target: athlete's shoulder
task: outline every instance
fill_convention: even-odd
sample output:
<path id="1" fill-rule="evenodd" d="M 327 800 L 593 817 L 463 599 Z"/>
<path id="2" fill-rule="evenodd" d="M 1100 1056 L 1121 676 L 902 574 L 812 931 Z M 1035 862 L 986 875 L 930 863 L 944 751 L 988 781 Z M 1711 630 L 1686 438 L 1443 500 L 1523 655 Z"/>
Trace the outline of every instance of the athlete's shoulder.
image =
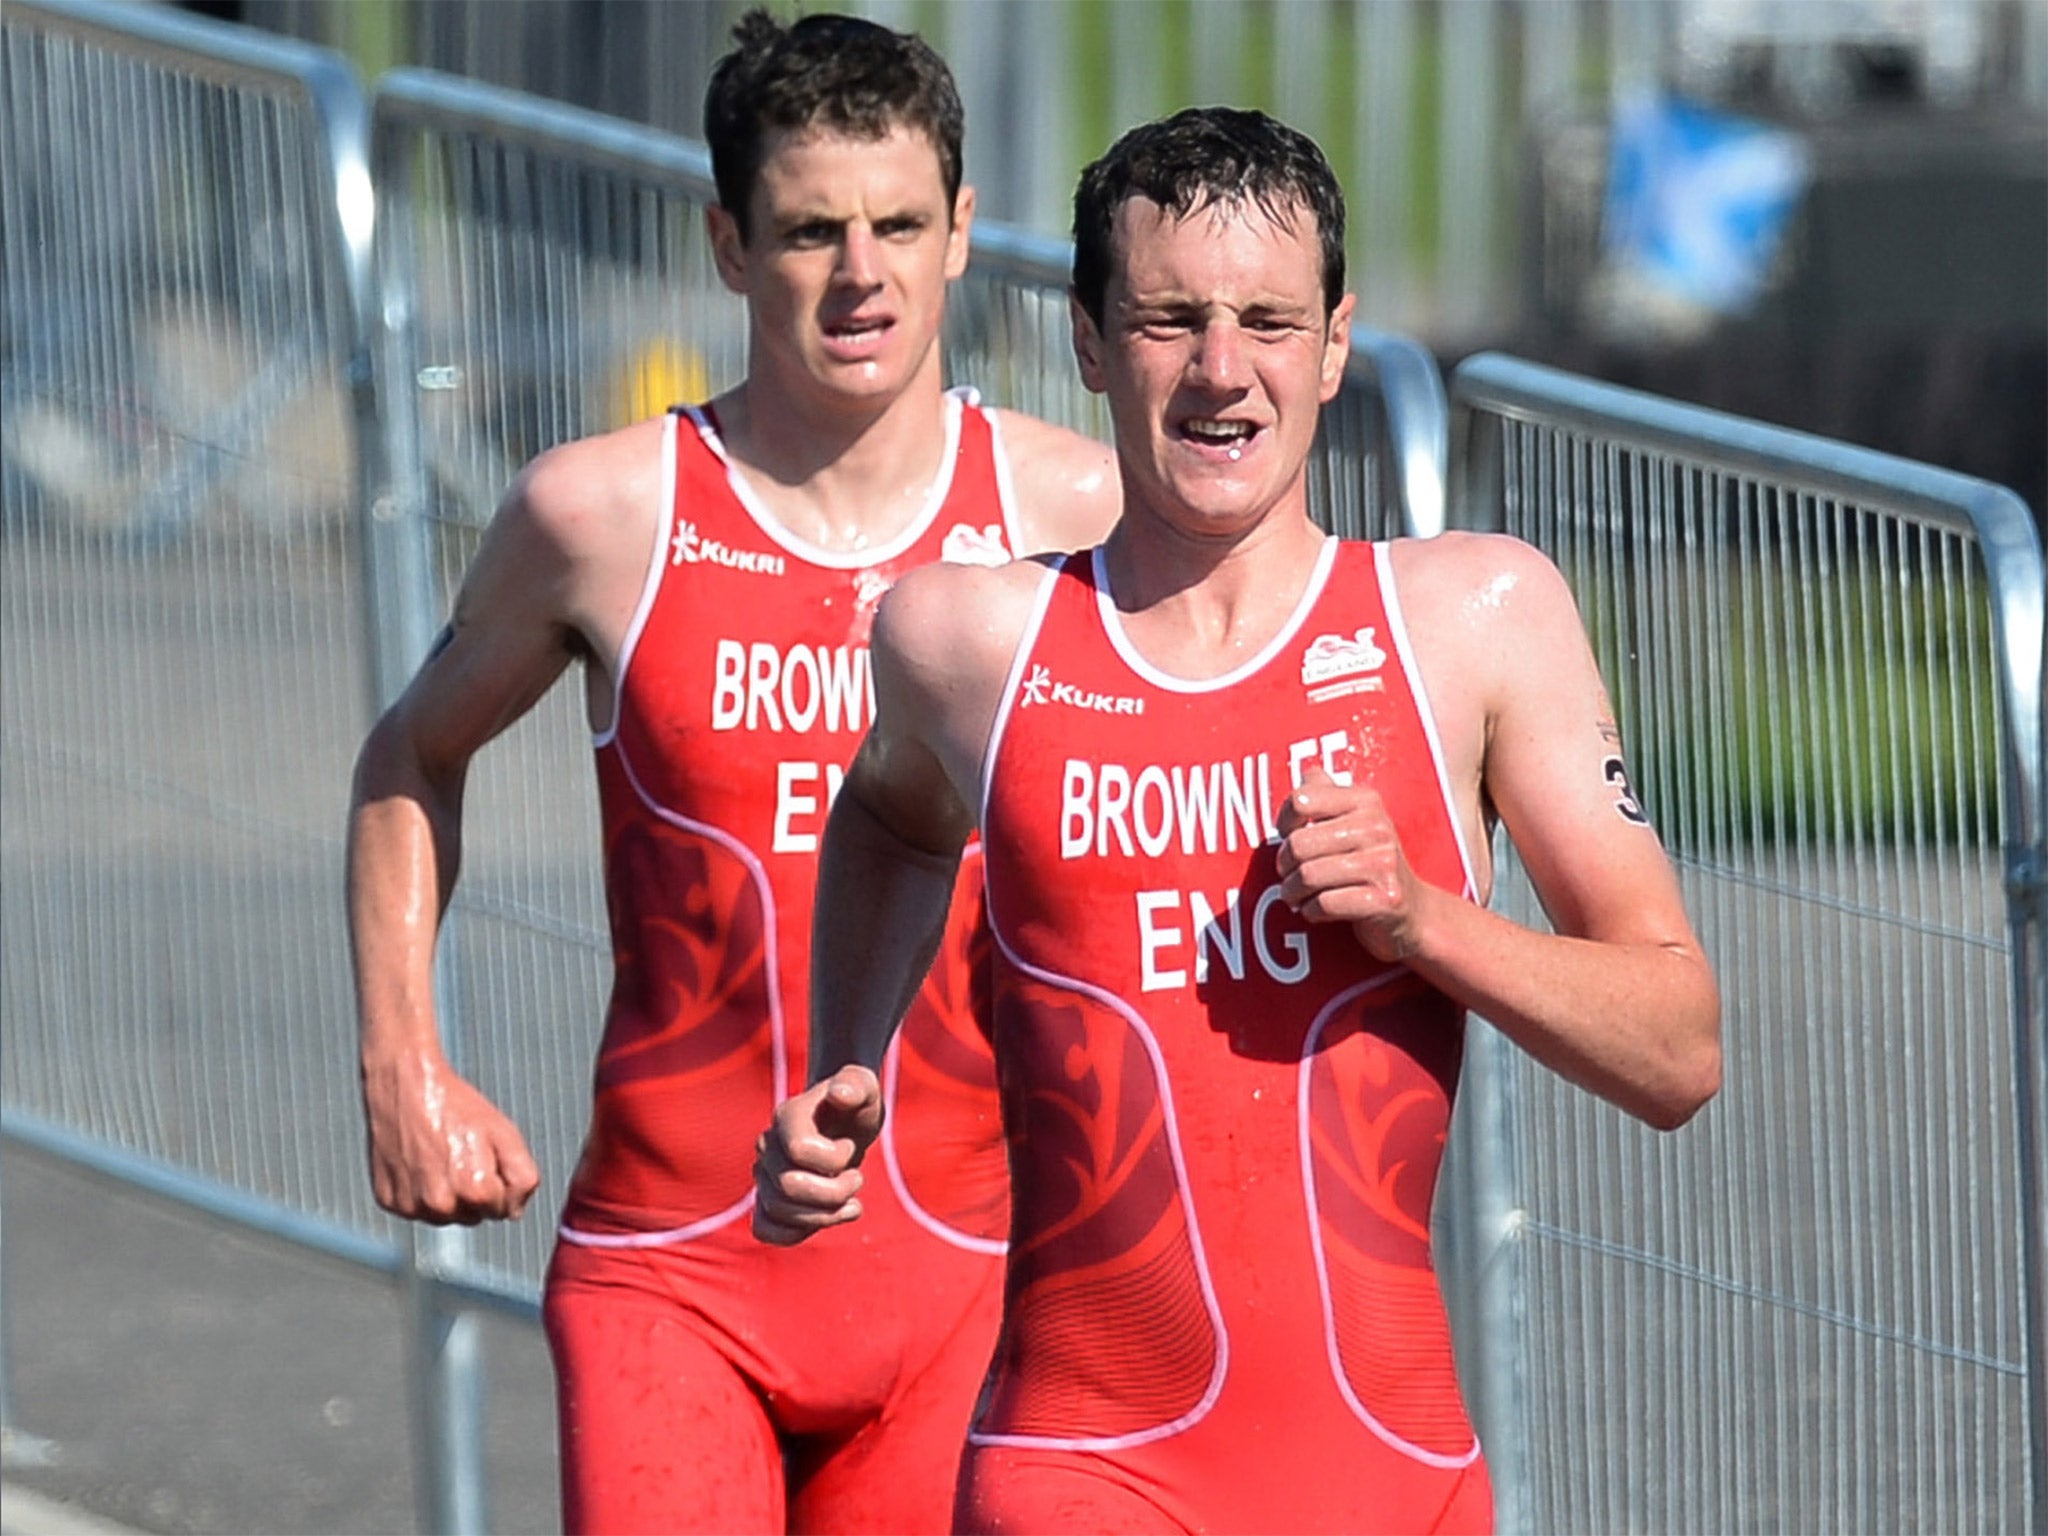
<path id="1" fill-rule="evenodd" d="M 1121 483 L 1113 450 L 1092 437 L 1015 410 L 995 409 L 989 413 L 995 421 L 1019 504 L 1017 509 L 1028 548 L 1023 553 L 1088 548 L 1105 537 L 1121 511 Z"/>
<path id="2" fill-rule="evenodd" d="M 906 572 L 883 598 L 876 615 L 872 641 L 877 652 L 915 676 L 967 678 L 984 673 L 1004 674 L 1050 571 L 1046 560 L 1025 559 L 998 566 L 934 563 Z"/>
<path id="3" fill-rule="evenodd" d="M 658 419 L 562 444 L 542 452 L 520 471 L 503 497 L 468 572 L 458 604 L 458 618 L 473 621 L 489 616 L 504 623 L 545 622 L 577 631 L 588 650 L 609 664 L 651 560 L 660 515 L 662 422 Z"/>
<path id="4" fill-rule="evenodd" d="M 631 537 L 636 549 L 649 518 L 658 515 L 665 419 L 657 417 L 615 430 L 566 442 L 540 453 L 519 473 L 501 509 L 500 517 L 523 521 L 537 534 L 572 557 L 586 557 L 606 551 L 621 537 Z"/>
<path id="5" fill-rule="evenodd" d="M 1454 617 L 1462 613 L 1468 626 L 1488 628 L 1497 622 L 1513 623 L 1561 609 L 1574 613 L 1571 593 L 1560 571 L 1547 555 L 1521 538 L 1506 534 L 1450 530 L 1429 538 L 1396 538 L 1387 545 L 1389 560 L 1404 610 L 1412 621 Z"/>
<path id="6" fill-rule="evenodd" d="M 1490 718 L 1525 720 L 1561 687 L 1579 688 L 1598 673 L 1573 594 L 1559 568 L 1535 546 L 1510 535 L 1449 531 L 1431 538 L 1393 540 L 1389 552 L 1404 628 L 1442 709 L 1464 703 Z"/>

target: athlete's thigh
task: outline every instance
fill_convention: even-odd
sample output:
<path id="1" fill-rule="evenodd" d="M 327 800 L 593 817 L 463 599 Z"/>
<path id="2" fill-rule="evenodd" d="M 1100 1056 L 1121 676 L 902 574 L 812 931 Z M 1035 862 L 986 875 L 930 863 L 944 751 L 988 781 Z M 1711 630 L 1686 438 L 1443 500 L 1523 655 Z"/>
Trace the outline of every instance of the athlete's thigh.
<path id="1" fill-rule="evenodd" d="M 565 1281 L 559 1261 L 549 1276 L 543 1318 L 556 1371 L 564 1528 L 572 1536 L 658 1532 L 781 1532 L 786 1508 L 780 1446 L 756 1391 L 726 1357 L 700 1335 L 690 1314 L 672 1301 L 630 1285 L 593 1283 L 590 1264 L 576 1263 L 577 1279 Z"/>
<path id="2" fill-rule="evenodd" d="M 1164 1536 L 1189 1529 L 1098 1458 L 1075 1452 L 1049 1452 L 1021 1448 L 979 1446 L 966 1454 L 954 1516 L 954 1529 L 966 1536 L 1023 1536 Z"/>
<path id="3" fill-rule="evenodd" d="M 1001 1269 L 995 1262 L 977 1262 L 960 1270 L 970 1283 L 962 1290 L 942 1290 L 949 1302 L 965 1296 L 965 1306 L 955 1312 L 926 1298 L 923 1335 L 906 1319 L 908 1365 L 903 1378 L 876 1416 L 843 1437 L 814 1437 L 792 1447 L 790 1462 L 790 1531 L 944 1536 L 950 1530 L 958 1471 L 972 1409 L 987 1370 L 1000 1311 Z"/>
<path id="4" fill-rule="evenodd" d="M 839 1441 L 802 1440 L 792 1445 L 790 1458 L 789 1531 L 795 1536 L 945 1536 L 950 1531 L 958 1466 L 965 1436 L 965 1412 L 903 1421 L 875 1419 L 857 1433 Z"/>

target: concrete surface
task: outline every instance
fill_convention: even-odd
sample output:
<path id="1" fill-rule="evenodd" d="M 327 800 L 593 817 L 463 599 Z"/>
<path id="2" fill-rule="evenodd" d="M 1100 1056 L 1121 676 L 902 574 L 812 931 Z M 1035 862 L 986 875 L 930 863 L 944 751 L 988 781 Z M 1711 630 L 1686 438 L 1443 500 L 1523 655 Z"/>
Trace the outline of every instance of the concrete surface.
<path id="1" fill-rule="evenodd" d="M 75 1536 L 124 1528 L 166 1536 L 206 1533 L 395 1533 L 416 1531 L 399 1297 L 386 1279 L 179 1211 L 41 1155 L 9 1145 L 4 1152 L 5 1371 L 10 1452 L 0 1495 L 0 1529 L 7 1536 Z M 492 1531 L 510 1535 L 558 1530 L 551 1374 L 539 1330 L 504 1318 L 486 1317 L 486 1443 Z"/>

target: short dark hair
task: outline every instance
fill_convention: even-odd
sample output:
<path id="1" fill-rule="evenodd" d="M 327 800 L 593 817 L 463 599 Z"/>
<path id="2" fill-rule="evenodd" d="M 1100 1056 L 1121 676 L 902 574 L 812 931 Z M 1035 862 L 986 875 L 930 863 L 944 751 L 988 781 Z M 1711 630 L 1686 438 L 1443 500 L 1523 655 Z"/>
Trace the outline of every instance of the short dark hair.
<path id="1" fill-rule="evenodd" d="M 923 131 L 936 150 L 950 210 L 961 185 L 964 114 L 952 75 L 941 57 L 919 37 L 855 17 L 828 13 L 806 15 L 785 26 L 761 8 L 744 13 L 731 30 L 736 46 L 715 65 L 705 97 L 704 134 L 711 151 L 718 199 L 746 237 L 750 202 L 762 162 L 764 142 L 773 132 L 817 127 L 852 136 L 879 139 L 900 125 Z"/>
<path id="2" fill-rule="evenodd" d="M 1129 130 L 1101 157 L 1084 169 L 1075 194 L 1072 286 L 1075 297 L 1099 327 L 1104 323 L 1105 294 L 1113 259 L 1112 234 L 1116 210 L 1132 196 L 1144 196 L 1180 219 L 1208 204 L 1253 203 L 1275 220 L 1288 221 L 1301 209 L 1314 215 L 1320 242 L 1326 315 L 1343 298 L 1345 277 L 1345 208 L 1342 189 L 1316 141 L 1259 111 L 1211 106 L 1190 108 Z"/>

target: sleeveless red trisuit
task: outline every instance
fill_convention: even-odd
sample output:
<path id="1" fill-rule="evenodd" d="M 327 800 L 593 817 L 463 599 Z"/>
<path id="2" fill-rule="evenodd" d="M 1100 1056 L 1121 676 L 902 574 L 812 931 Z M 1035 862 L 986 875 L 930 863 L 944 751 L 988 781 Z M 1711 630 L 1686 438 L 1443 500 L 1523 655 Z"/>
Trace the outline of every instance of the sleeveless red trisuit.
<path id="1" fill-rule="evenodd" d="M 572 1530 L 943 1530 L 967 1418 L 995 1336 L 1007 1215 L 1006 1171 L 984 1022 L 988 969 L 977 856 L 964 868 L 946 944 L 884 1067 L 892 1107 L 863 1192 L 864 1219 L 786 1250 L 757 1243 L 750 1231 L 752 1146 L 780 1100 L 806 1081 L 809 937 L 817 854 L 829 801 L 872 716 L 867 636 L 879 597 L 905 569 L 938 559 L 1000 564 L 1018 544 L 996 419 L 958 393 L 947 398 L 947 464 L 913 526 L 888 546 L 846 555 L 802 544 L 765 511 L 730 462 L 708 410 L 674 411 L 666 424 L 662 533 L 620 661 L 614 725 L 596 741 L 615 981 L 597 1061 L 591 1129 L 564 1208 L 544 1309 L 560 1380 L 565 1519 Z"/>
<path id="2" fill-rule="evenodd" d="M 1430 1209 L 1462 1052 L 1463 1010 L 1404 968 L 1374 961 L 1346 925 L 1306 923 L 1280 899 L 1272 818 L 1308 763 L 1367 777 L 1387 803 L 1416 872 L 1471 899 L 1475 886 L 1383 547 L 1329 540 L 1296 614 L 1263 653 L 1223 678 L 1189 683 L 1152 668 L 1124 636 L 1097 554 L 1070 557 L 1049 576 L 1014 665 L 987 755 L 982 833 L 995 956 L 995 1050 L 1014 1184 L 1003 1334 L 972 1432 L 955 1522 L 968 1530 L 1407 1531 L 1489 1529 L 1491 1495 L 1460 1395 L 1430 1247 Z"/>

